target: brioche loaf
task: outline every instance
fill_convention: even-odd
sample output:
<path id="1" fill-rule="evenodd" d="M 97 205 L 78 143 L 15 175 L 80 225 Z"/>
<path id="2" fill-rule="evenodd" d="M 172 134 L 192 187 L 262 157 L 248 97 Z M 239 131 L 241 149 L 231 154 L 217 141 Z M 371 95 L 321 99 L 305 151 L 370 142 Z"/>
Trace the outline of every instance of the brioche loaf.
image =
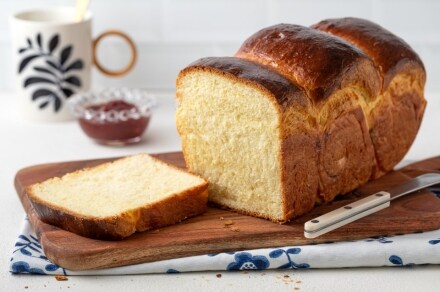
<path id="1" fill-rule="evenodd" d="M 316 204 L 333 200 L 336 195 L 348 192 L 372 179 L 377 178 L 393 168 L 405 155 L 414 139 L 421 122 L 426 102 L 423 96 L 425 73 L 423 64 L 415 52 L 404 41 L 378 25 L 366 20 L 350 18 L 323 21 L 311 27 L 286 24 L 275 25 L 261 30 L 246 40 L 234 57 L 213 57 L 197 60 L 179 73 L 176 86 L 176 94 L 179 104 L 176 115 L 177 128 L 181 136 L 183 153 L 189 169 L 209 180 L 209 200 L 220 205 L 244 213 L 282 223 L 308 211 Z"/>
<path id="2" fill-rule="evenodd" d="M 138 154 L 94 167 L 69 173 L 61 177 L 57 177 L 29 186 L 26 191 L 36 212 L 42 221 L 89 238 L 117 240 L 124 238 L 138 231 L 143 231 L 176 223 L 188 217 L 196 215 L 205 211 L 207 206 L 207 182 L 203 179 L 160 161 L 146 154 Z"/>

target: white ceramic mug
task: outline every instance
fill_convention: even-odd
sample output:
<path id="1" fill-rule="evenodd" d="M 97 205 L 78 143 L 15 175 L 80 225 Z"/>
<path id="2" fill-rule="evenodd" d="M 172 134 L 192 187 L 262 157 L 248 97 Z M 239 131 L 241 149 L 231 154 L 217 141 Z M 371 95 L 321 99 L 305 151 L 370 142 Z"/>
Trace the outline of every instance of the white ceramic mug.
<path id="1" fill-rule="evenodd" d="M 11 19 L 12 46 L 14 70 L 16 77 L 16 91 L 18 99 L 19 112 L 27 119 L 38 121 L 61 121 L 71 119 L 72 116 L 66 104 L 66 100 L 75 93 L 89 90 L 91 85 L 91 69 L 93 62 L 101 72 L 110 76 L 118 76 L 126 74 L 134 66 L 136 59 L 136 50 L 133 42 L 127 35 L 118 31 L 109 31 L 102 34 L 93 41 L 92 36 L 92 14 L 88 11 L 83 20 L 78 22 L 74 21 L 76 12 L 74 7 L 57 7 L 51 9 L 27 11 L 15 14 Z M 128 43 L 132 51 L 132 57 L 127 67 L 117 71 L 110 71 L 100 64 L 95 55 L 97 45 L 102 38 L 109 35 L 114 35 L 124 38 Z"/>

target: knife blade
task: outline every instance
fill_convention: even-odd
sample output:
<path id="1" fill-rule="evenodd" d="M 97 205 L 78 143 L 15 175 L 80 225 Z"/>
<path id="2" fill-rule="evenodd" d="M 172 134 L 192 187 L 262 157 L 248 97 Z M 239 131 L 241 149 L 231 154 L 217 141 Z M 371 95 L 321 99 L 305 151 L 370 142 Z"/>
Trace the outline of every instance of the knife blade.
<path id="1" fill-rule="evenodd" d="M 440 173 L 428 173 L 419 176 L 411 180 L 401 184 L 387 191 L 380 191 L 362 199 L 346 205 L 335 210 L 308 221 L 304 225 L 304 236 L 307 238 L 315 238 L 338 228 L 390 206 L 391 201 L 401 197 L 415 192 L 427 187 L 438 184 L 440 183 Z"/>

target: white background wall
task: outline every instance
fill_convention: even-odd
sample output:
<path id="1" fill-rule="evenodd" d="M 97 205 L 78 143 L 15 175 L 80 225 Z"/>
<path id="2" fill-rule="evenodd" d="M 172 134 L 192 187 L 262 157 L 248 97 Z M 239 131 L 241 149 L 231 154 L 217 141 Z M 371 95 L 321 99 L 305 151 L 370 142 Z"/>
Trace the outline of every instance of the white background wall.
<path id="1" fill-rule="evenodd" d="M 106 78 L 94 69 L 94 87 L 99 88 L 110 86 L 124 86 L 173 90 L 177 72 L 191 62 L 201 57 L 231 55 L 237 50 L 241 42 L 250 35 L 263 27 L 282 22 L 309 25 L 319 21 L 324 18 L 350 16 L 362 17 L 375 21 L 405 39 L 420 55 L 424 62 L 428 72 L 427 90 L 440 90 L 440 1 L 434 0 L 361 0 L 357 1 L 345 0 L 222 0 L 92 0 L 91 9 L 94 15 L 94 36 L 106 29 L 115 28 L 125 31 L 133 37 L 139 49 L 139 58 L 136 68 L 124 78 Z M 12 89 L 13 84 L 8 17 L 15 12 L 28 9 L 60 5 L 74 5 L 75 0 L 0 0 L 0 90 Z M 103 42 L 99 49 L 100 57 L 111 68 L 122 66 L 128 59 L 128 48 L 121 42 L 115 38 Z"/>

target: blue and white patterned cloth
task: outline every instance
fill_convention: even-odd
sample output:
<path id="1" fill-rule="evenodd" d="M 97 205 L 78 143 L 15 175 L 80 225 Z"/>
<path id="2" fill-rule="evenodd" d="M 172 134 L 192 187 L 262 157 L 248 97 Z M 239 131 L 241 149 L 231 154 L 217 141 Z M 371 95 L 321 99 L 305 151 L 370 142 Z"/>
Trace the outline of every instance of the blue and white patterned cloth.
<path id="1" fill-rule="evenodd" d="M 113 275 L 159 273 L 174 273 L 196 271 L 208 271 L 264 269 L 297 269 L 320 268 L 367 267 L 394 266 L 407 266 L 429 264 L 440 264 L 440 229 L 435 231 L 389 237 L 370 238 L 370 239 L 322 244 L 259 249 L 226 253 L 212 254 L 174 259 L 121 267 L 87 271 L 70 271 L 50 262 L 44 254 L 40 244 L 26 217 L 21 228 L 22 229 L 14 248 L 10 263 L 10 272 L 15 273 L 45 274 L 52 275 L 60 274 L 69 275 Z"/>

